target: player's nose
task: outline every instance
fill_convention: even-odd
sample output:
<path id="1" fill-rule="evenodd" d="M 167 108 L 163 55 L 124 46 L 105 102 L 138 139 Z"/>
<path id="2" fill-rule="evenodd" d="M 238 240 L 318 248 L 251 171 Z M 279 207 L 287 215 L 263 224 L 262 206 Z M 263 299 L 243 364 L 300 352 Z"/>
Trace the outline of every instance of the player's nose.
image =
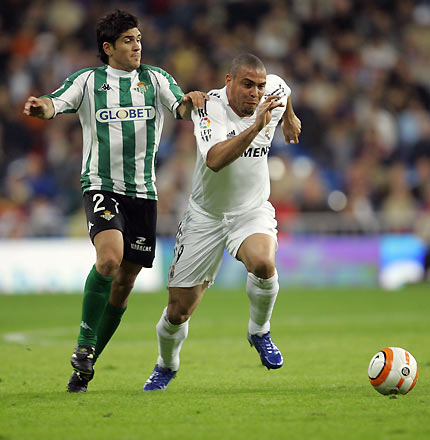
<path id="1" fill-rule="evenodd" d="M 251 89 L 250 87 L 250 96 L 254 98 L 257 97 L 258 93 L 258 91 L 256 87 L 252 87 Z"/>

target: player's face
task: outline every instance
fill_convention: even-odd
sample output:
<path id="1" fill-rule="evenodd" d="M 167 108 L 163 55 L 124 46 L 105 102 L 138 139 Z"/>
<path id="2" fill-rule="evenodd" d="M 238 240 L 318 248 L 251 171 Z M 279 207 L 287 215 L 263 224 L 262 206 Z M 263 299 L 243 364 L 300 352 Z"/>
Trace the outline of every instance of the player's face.
<path id="1" fill-rule="evenodd" d="M 121 34 L 119 38 L 115 41 L 115 45 L 105 42 L 104 47 L 105 51 L 109 57 L 109 65 L 114 68 L 126 71 L 132 71 L 136 69 L 140 66 L 141 58 L 141 32 L 136 28 L 132 28 Z"/>
<path id="2" fill-rule="evenodd" d="M 266 81 L 266 70 L 257 70 L 243 65 L 234 77 L 229 74 L 226 75 L 227 95 L 230 105 L 234 112 L 241 117 L 250 116 L 254 113 L 265 91 Z"/>

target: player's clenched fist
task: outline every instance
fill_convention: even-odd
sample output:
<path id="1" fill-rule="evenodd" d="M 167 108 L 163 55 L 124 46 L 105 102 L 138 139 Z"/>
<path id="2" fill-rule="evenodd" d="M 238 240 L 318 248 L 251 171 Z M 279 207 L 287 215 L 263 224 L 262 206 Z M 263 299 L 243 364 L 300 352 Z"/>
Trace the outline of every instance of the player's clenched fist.
<path id="1" fill-rule="evenodd" d="M 32 96 L 30 96 L 25 103 L 23 113 L 28 116 L 37 117 L 41 119 L 50 119 L 54 114 L 54 108 L 52 102 L 49 98 L 43 97 L 45 98 L 39 98 Z"/>
<path id="2" fill-rule="evenodd" d="M 257 128 L 260 130 L 266 126 L 271 120 L 272 116 L 272 110 L 278 107 L 285 106 L 282 102 L 276 100 L 280 97 L 276 95 L 269 95 L 263 103 L 259 105 L 257 112 L 256 121 Z"/>

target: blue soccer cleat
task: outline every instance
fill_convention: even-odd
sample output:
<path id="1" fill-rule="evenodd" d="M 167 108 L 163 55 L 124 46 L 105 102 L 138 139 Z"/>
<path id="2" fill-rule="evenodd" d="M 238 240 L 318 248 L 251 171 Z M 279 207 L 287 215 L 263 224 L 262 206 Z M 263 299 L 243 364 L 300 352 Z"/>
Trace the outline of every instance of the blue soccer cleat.
<path id="1" fill-rule="evenodd" d="M 281 353 L 270 337 L 270 331 L 261 336 L 248 334 L 248 340 L 251 346 L 254 346 L 259 354 L 262 364 L 268 368 L 266 369 L 277 369 L 283 366 L 283 358 Z"/>
<path id="2" fill-rule="evenodd" d="M 171 369 L 161 368 L 156 364 L 152 373 L 146 382 L 143 388 L 143 391 L 163 390 L 167 387 L 169 383 L 176 375 L 176 371 L 172 371 Z"/>

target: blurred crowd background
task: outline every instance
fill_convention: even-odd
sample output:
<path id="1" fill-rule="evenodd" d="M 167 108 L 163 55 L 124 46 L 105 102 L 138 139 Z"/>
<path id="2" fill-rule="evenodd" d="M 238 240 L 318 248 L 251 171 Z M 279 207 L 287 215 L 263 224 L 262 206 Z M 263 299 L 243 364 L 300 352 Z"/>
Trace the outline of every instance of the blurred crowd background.
<path id="1" fill-rule="evenodd" d="M 293 106 L 303 125 L 299 145 L 286 146 L 279 129 L 272 145 L 269 158 L 272 186 L 271 202 L 276 206 L 280 233 L 302 232 L 349 233 L 413 232 L 430 241 L 430 6 L 428 1 L 396 0 L 198 0 L 107 1 L 103 0 L 1 0 L 0 8 L 0 237 L 87 236 L 79 179 L 82 153 L 82 134 L 77 115 L 63 115 L 47 122 L 22 116 L 23 104 L 29 95 L 39 96 L 57 89 L 67 76 L 84 67 L 98 66 L 95 25 L 99 17 L 117 8 L 127 10 L 139 16 L 143 38 L 143 63 L 159 66 L 173 75 L 184 91 L 221 88 L 232 57 L 241 52 L 252 52 L 264 60 L 268 72 L 282 76 L 292 89 Z M 159 192 L 159 235 L 173 235 L 188 199 L 196 149 L 191 122 L 175 121 L 167 115 L 158 157 L 157 185 Z"/>

